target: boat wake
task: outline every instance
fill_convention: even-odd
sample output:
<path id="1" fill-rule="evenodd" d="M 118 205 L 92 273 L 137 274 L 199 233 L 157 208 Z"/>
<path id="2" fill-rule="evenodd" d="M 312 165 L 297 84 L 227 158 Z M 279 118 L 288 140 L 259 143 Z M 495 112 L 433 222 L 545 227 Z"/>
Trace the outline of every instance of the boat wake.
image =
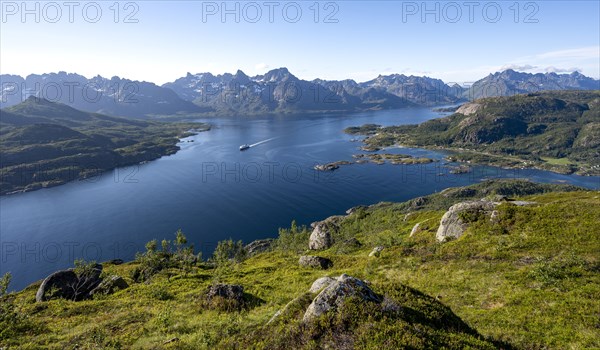
<path id="1" fill-rule="evenodd" d="M 268 142 L 273 140 L 277 138 L 278 137 L 273 137 L 275 138 L 272 138 L 261 141 L 258 142 L 250 145 L 248 146 L 252 147 Z"/>

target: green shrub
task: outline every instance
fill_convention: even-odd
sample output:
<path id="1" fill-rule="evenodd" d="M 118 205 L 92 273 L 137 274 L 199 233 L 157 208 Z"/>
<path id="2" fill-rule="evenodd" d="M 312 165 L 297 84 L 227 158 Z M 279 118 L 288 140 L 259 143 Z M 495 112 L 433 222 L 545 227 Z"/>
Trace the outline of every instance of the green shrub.
<path id="1" fill-rule="evenodd" d="M 146 252 L 136 254 L 136 261 L 140 265 L 131 271 L 131 278 L 135 281 L 139 282 L 146 281 L 154 275 L 163 270 L 169 268 L 177 268 L 187 274 L 197 262 L 201 261 L 201 254 L 195 255 L 193 245 L 187 245 L 187 239 L 182 231 L 178 230 L 175 234 L 176 238 L 174 242 L 163 239 L 161 243 L 161 251 L 157 250 L 157 240 L 152 240 L 145 244 Z"/>
<path id="2" fill-rule="evenodd" d="M 310 233 L 307 227 L 305 226 L 298 228 L 294 219 L 291 224 L 290 229 L 280 228 L 279 231 L 279 236 L 274 245 L 277 248 L 284 251 L 299 252 L 305 251 L 308 244 Z"/>
<path id="3" fill-rule="evenodd" d="M 228 240 L 220 241 L 217 246 L 215 250 L 211 259 L 216 266 L 220 267 L 231 264 L 231 263 L 235 264 L 239 263 L 243 261 L 247 258 L 247 253 L 241 240 L 236 242 L 231 239 Z"/>

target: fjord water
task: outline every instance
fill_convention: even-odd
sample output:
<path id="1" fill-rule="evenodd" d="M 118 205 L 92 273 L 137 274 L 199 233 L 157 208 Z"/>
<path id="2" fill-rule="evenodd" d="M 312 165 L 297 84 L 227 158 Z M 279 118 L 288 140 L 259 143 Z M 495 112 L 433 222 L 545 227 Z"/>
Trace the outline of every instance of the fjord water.
<path id="1" fill-rule="evenodd" d="M 229 238 L 249 242 L 256 239 L 276 236 L 278 227 L 288 227 L 292 219 L 303 225 L 339 213 L 353 206 L 388 201 L 400 201 L 436 192 L 448 187 L 471 184 L 486 178 L 508 177 L 525 178 L 545 182 L 564 182 L 596 189 L 600 186 L 599 178 L 560 175 L 548 172 L 531 170 L 505 170 L 489 167 L 475 167 L 472 174 L 450 175 L 442 161 L 426 165 L 399 166 L 395 165 L 352 164 L 329 173 L 313 171 L 314 164 L 343 160 L 352 160 L 352 154 L 361 153 L 358 149 L 361 143 L 350 141 L 353 137 L 342 132 L 345 127 L 373 123 L 384 125 L 411 124 L 441 116 L 429 109 L 420 108 L 347 115 L 206 119 L 213 127 L 211 131 L 198 134 L 181 142 L 182 150 L 175 154 L 140 166 L 114 170 L 94 178 L 44 190 L 0 198 L 0 274 L 10 270 L 13 276 L 12 289 L 20 289 L 56 270 L 71 266 L 76 258 L 100 261 L 118 258 L 129 260 L 151 239 L 172 239 L 176 230 L 181 228 L 192 243 L 206 255 L 212 252 L 218 241 Z M 394 148 L 385 152 L 444 159 L 444 153 L 415 149 Z M 238 147 L 243 144 L 254 145 L 241 153 Z"/>

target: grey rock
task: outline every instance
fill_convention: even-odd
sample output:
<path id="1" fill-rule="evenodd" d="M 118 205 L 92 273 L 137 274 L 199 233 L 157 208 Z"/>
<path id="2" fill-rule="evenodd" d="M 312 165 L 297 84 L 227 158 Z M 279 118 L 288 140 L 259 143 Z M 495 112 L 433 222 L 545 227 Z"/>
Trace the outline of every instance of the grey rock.
<path id="1" fill-rule="evenodd" d="M 336 281 L 336 278 L 328 277 L 322 277 L 314 281 L 309 290 L 310 293 L 316 293 L 328 286 L 332 283 Z"/>
<path id="2" fill-rule="evenodd" d="M 382 298 L 372 291 L 370 287 L 364 282 L 359 279 L 343 274 L 337 278 L 337 280 L 326 287 L 316 296 L 308 307 L 303 318 L 303 322 L 309 322 L 331 310 L 333 311 L 340 307 L 347 298 L 354 296 L 358 297 L 365 302 L 371 302 L 382 303 Z"/>
<path id="3" fill-rule="evenodd" d="M 314 228 L 310 236 L 309 241 L 309 249 L 314 250 L 318 250 L 327 249 L 332 246 L 333 242 L 332 235 L 339 230 L 339 223 L 342 217 L 337 216 L 333 216 L 322 221 L 311 224 Z"/>
<path id="4" fill-rule="evenodd" d="M 125 289 L 129 287 L 128 283 L 121 277 L 116 275 L 114 275 L 103 279 L 101 283 L 95 288 L 90 292 L 90 295 L 101 294 L 106 295 L 111 294 L 119 290 Z"/>
<path id="5" fill-rule="evenodd" d="M 303 266 L 321 269 L 327 269 L 333 265 L 332 261 L 326 258 L 315 256 L 301 256 L 299 259 L 299 263 L 302 267 Z"/>
<path id="6" fill-rule="evenodd" d="M 533 205 L 537 204 L 537 202 L 523 201 L 511 201 L 508 203 L 518 206 L 524 206 Z"/>
<path id="7" fill-rule="evenodd" d="M 369 253 L 369 257 L 379 257 L 381 252 L 382 250 L 383 252 L 384 248 L 383 246 L 377 246 Z"/>
<path id="8" fill-rule="evenodd" d="M 270 248 L 274 241 L 274 239 L 262 239 L 260 240 L 256 240 L 248 244 L 244 247 L 249 256 L 252 256 L 259 253 L 266 251 Z"/>
<path id="9" fill-rule="evenodd" d="M 102 265 L 97 264 L 87 275 L 78 276 L 73 269 L 62 270 L 55 272 L 44 279 L 36 294 L 36 303 L 59 298 L 76 301 L 87 299 L 91 297 L 90 292 L 101 283 L 100 275 L 102 271 Z"/>
<path id="10" fill-rule="evenodd" d="M 493 223 L 498 223 L 500 220 L 500 214 L 498 210 L 493 210 L 490 215 L 490 221 Z"/>
<path id="11" fill-rule="evenodd" d="M 210 301 L 211 300 L 216 297 L 220 297 L 226 299 L 234 300 L 242 302 L 244 293 L 244 288 L 239 285 L 223 284 L 215 284 L 210 286 L 207 290 L 205 294 L 206 299 Z"/>
<path id="12" fill-rule="evenodd" d="M 291 316 L 297 310 L 305 310 L 312 301 L 313 298 L 311 293 L 305 293 L 295 298 L 289 302 L 281 309 L 276 312 L 267 323 L 268 325 L 274 322 L 281 317 Z"/>
<path id="13" fill-rule="evenodd" d="M 346 214 L 349 215 L 351 215 L 360 210 L 364 210 L 368 209 L 368 206 L 360 205 L 351 208 L 347 210 L 346 209 Z"/>
<path id="14" fill-rule="evenodd" d="M 413 237 L 416 233 L 420 231 L 420 224 L 422 223 L 417 223 L 412 229 L 410 233 L 409 237 Z"/>
<path id="15" fill-rule="evenodd" d="M 416 210 L 420 209 L 424 206 L 429 202 L 429 199 L 426 197 L 418 197 L 416 198 L 415 198 L 409 202 L 409 206 L 412 210 Z"/>
<path id="16" fill-rule="evenodd" d="M 467 228 L 468 224 L 461 219 L 461 214 L 468 212 L 491 214 L 498 203 L 487 201 L 469 201 L 467 202 L 462 202 L 451 206 L 441 219 L 439 228 L 436 234 L 437 241 L 443 242 L 449 238 L 459 238 Z"/>

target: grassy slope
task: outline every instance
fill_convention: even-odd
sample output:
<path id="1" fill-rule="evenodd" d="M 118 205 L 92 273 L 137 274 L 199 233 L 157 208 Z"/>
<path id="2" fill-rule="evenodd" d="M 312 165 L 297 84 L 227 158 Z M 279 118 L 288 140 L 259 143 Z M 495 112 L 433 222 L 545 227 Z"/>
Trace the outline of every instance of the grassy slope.
<path id="1" fill-rule="evenodd" d="M 487 98 L 473 101 L 481 107 L 474 113 L 467 115 L 456 113 L 448 117 L 431 120 L 418 125 L 412 125 L 381 128 L 371 125 L 346 129 L 347 133 L 372 135 L 364 142 L 371 147 L 384 147 L 399 143 L 407 145 L 448 149 L 458 151 L 453 160 L 468 161 L 510 167 L 535 167 L 563 173 L 579 172 L 583 174 L 600 175 L 600 158 L 598 138 L 600 134 L 600 91 L 553 91 L 540 93 L 505 97 Z"/>
<path id="2" fill-rule="evenodd" d="M 600 193 L 590 191 L 541 193 L 554 189 L 549 186 L 531 188 L 527 185 L 506 186 L 489 183 L 468 188 L 449 190 L 422 200 L 396 204 L 381 204 L 357 212 L 346 219 L 333 247 L 318 254 L 333 259 L 335 267 L 325 272 L 298 267 L 298 256 L 305 251 L 308 232 L 291 235 L 284 230 L 277 249 L 260 254 L 232 268 L 215 270 L 203 264 L 187 275 L 172 269 L 155 276 L 149 284 L 133 283 L 129 289 L 91 301 L 78 302 L 56 301 L 34 304 L 37 283 L 16 294 L 16 303 L 33 323 L 25 334 L 7 342 L 27 348 L 122 348 L 145 349 L 176 348 L 189 349 L 242 346 L 252 344 L 294 346 L 294 330 L 306 331 L 292 315 L 288 324 L 263 327 L 272 315 L 294 298 L 303 295 L 314 280 L 321 276 L 345 273 L 371 281 L 376 291 L 395 296 L 403 305 L 424 313 L 436 311 L 434 299 L 422 297 L 405 285 L 437 298 L 471 326 L 485 336 L 510 343 L 518 349 L 600 348 L 598 335 L 600 300 L 600 234 L 596 223 L 600 221 Z M 402 345 L 411 344 L 416 348 L 463 347 L 485 348 L 490 344 L 466 334 L 432 330 L 401 318 L 386 326 L 371 320 L 354 331 L 355 346 L 365 348 L 389 348 L 388 339 L 402 339 Z M 499 193 L 534 193 L 514 197 L 539 203 L 530 207 L 500 206 L 500 223 L 492 224 L 487 218 L 474 222 L 463 238 L 443 244 L 437 243 L 434 236 L 441 216 L 450 204 L 471 197 Z M 246 292 L 263 301 L 249 311 L 231 313 L 202 310 L 199 303 L 203 289 L 215 281 L 242 284 Z M 105 267 L 107 271 L 127 276 L 137 263 Z M 349 237 L 355 237 L 363 243 L 362 248 L 347 247 L 342 242 Z M 386 247 L 379 258 L 367 257 L 376 244 Z M 419 221 L 423 230 L 409 238 L 410 229 Z M 302 344 L 308 348 L 327 344 L 311 341 Z M 419 335 L 442 342 L 427 344 Z M 180 340 L 163 346 L 164 341 L 175 337 Z"/>

